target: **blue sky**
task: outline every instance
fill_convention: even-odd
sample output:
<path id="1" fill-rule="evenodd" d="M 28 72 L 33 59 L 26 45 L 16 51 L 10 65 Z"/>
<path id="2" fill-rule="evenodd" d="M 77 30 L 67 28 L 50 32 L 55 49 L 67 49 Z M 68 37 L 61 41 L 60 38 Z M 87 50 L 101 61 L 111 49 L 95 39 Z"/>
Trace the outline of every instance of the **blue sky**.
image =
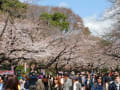
<path id="1" fill-rule="evenodd" d="M 40 0 L 42 1 L 36 0 L 36 3 L 40 5 L 56 6 L 71 8 L 76 14 L 78 14 L 83 18 L 89 16 L 98 15 L 96 16 L 101 16 L 105 9 L 109 7 L 110 3 L 106 0 Z"/>
<path id="2" fill-rule="evenodd" d="M 110 6 L 111 8 L 111 4 L 107 1 L 109 0 L 28 0 L 33 2 L 32 3 L 45 6 L 53 6 L 64 7 L 71 8 L 74 12 L 75 13 L 82 17 L 84 24 L 87 28 L 88 26 L 91 31 L 93 35 L 101 36 L 102 35 L 106 32 L 108 32 L 108 31 L 114 23 L 114 21 L 112 20 L 102 20 L 103 17 L 101 16 L 105 15 L 104 11 L 105 13 Z M 24 0 L 19 0 L 22 1 L 26 1 Z"/>
<path id="3" fill-rule="evenodd" d="M 42 1 L 38 0 L 33 0 L 36 1 L 36 4 L 41 5 L 53 6 L 64 7 L 70 8 L 77 14 L 81 16 L 84 22 L 84 25 L 90 29 L 93 35 L 101 36 L 102 35 L 106 32 L 108 32 L 107 30 L 109 29 L 114 22 L 112 20 L 108 20 L 102 21 L 101 18 L 102 20 L 102 15 L 104 15 L 105 10 L 109 8 L 110 6 L 111 8 L 111 4 L 107 1 L 109 0 L 40 0 Z"/>

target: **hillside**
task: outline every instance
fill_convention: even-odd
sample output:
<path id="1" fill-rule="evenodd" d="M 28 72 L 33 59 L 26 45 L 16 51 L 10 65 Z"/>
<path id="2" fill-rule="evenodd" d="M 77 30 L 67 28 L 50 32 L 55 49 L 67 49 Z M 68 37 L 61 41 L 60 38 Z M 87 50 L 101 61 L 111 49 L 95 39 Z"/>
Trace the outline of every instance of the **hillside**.
<path id="1" fill-rule="evenodd" d="M 36 19 L 39 20 L 40 16 L 39 18 L 40 14 L 48 12 L 46 13 L 48 13 L 52 14 L 56 12 L 64 13 L 67 17 L 67 21 L 71 22 L 70 23 L 70 29 L 73 30 L 71 29 L 78 30 L 82 28 L 83 29 L 84 28 L 83 21 L 80 16 L 75 14 L 72 10 L 68 8 L 64 8 L 54 7 L 43 6 L 29 5 L 28 7 L 27 14 L 27 18 L 34 20 Z"/>
<path id="2" fill-rule="evenodd" d="M 56 68 L 65 68 L 70 69 L 70 68 L 74 69 L 78 68 L 79 69 L 88 69 L 86 66 L 89 66 L 89 69 L 93 69 L 98 68 L 107 68 L 107 67 L 111 68 L 115 68 L 118 63 L 110 56 L 104 54 L 104 48 L 100 47 L 99 43 L 101 39 L 97 37 L 95 37 L 89 34 L 86 34 L 86 26 L 85 28 L 82 20 L 79 16 L 74 14 L 70 9 L 60 8 L 54 8 L 54 7 L 49 11 L 50 7 L 34 6 L 29 6 L 27 13 L 27 17 L 24 19 L 14 19 L 14 23 L 11 23 L 9 19 L 8 24 L 4 33 L 0 41 L 0 54 L 1 58 L 0 59 L 0 63 L 4 64 L 6 60 L 8 60 L 8 64 L 10 63 L 14 65 L 14 64 L 18 64 L 19 62 L 24 61 L 29 62 L 34 60 L 36 62 L 40 64 L 44 64 L 47 67 L 52 67 L 52 66 Z M 55 27 L 50 27 L 46 24 L 47 23 L 39 18 L 40 14 L 45 12 L 52 13 L 56 12 L 60 12 L 66 14 L 68 18 L 67 19 L 70 23 L 70 30 L 66 33 L 59 30 L 59 28 Z M 5 24 L 4 23 L 5 16 L 1 15 L 2 19 L 0 21 L 0 33 L 1 33 L 3 29 Z"/>

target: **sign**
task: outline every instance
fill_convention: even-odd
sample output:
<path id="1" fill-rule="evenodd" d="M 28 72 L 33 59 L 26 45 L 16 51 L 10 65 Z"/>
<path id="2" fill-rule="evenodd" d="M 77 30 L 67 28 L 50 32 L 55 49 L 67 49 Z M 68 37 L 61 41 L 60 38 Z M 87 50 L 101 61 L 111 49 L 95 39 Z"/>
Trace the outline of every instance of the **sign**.
<path id="1" fill-rule="evenodd" d="M 0 75 L 7 75 L 5 74 L 9 75 L 13 75 L 14 73 L 14 71 L 0 71 Z"/>

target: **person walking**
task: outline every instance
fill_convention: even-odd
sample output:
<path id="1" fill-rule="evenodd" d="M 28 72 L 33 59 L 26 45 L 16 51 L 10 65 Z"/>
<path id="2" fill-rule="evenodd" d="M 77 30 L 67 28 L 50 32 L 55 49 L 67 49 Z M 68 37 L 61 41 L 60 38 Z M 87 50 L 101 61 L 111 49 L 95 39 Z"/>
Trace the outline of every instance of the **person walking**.
<path id="1" fill-rule="evenodd" d="M 72 80 L 70 79 L 68 74 L 66 73 L 64 76 L 64 78 L 65 82 L 64 80 L 63 90 L 73 90 L 72 85 Z"/>
<path id="2" fill-rule="evenodd" d="M 3 80 L 1 75 L 0 77 L 0 90 L 2 90 L 3 86 Z"/>
<path id="3" fill-rule="evenodd" d="M 109 85 L 109 90 L 120 90 L 120 76 L 118 75 L 117 75 L 113 78 L 115 79 L 113 83 Z"/>
<path id="4" fill-rule="evenodd" d="M 36 90 L 45 90 L 45 86 L 42 80 L 43 79 L 38 79 L 37 83 L 36 84 Z"/>
<path id="5" fill-rule="evenodd" d="M 89 74 L 88 74 L 86 78 L 85 85 L 85 89 L 87 90 L 91 90 L 92 82 L 92 81 Z"/>
<path id="6" fill-rule="evenodd" d="M 54 80 L 54 81 L 53 85 L 52 90 L 62 90 L 61 86 L 61 82 L 60 82 L 59 78 L 55 77 Z"/>
<path id="7" fill-rule="evenodd" d="M 104 90 L 102 81 L 102 77 L 100 76 L 97 77 L 97 82 L 95 84 L 95 89 L 93 90 Z"/>
<path id="8" fill-rule="evenodd" d="M 9 76 L 8 79 L 5 84 L 5 90 L 21 90 L 20 87 L 19 82 L 16 76 L 12 75 L 13 76 Z"/>
<path id="9" fill-rule="evenodd" d="M 73 86 L 73 90 L 82 90 L 81 83 L 80 85 L 79 78 L 78 77 L 74 77 L 73 79 L 74 83 Z"/>

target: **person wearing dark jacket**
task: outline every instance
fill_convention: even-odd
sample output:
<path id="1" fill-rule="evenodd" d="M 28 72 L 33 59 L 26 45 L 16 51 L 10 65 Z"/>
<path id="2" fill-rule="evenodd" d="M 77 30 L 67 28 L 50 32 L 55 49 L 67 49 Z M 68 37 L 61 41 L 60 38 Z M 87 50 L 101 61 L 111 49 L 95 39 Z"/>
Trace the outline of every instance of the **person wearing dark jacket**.
<path id="1" fill-rule="evenodd" d="M 120 75 L 119 77 L 118 75 L 113 78 L 115 79 L 114 81 L 111 85 L 110 83 L 109 90 L 120 90 Z"/>
<path id="2" fill-rule="evenodd" d="M 103 88 L 102 77 L 100 76 L 97 77 L 97 82 L 96 82 L 94 90 L 106 90 Z"/>
<path id="3" fill-rule="evenodd" d="M 29 75 L 29 88 L 32 88 L 29 90 L 33 90 L 36 88 L 37 76 L 35 72 L 30 72 Z M 34 88 L 34 89 L 33 89 L 33 88 Z"/>
<path id="4" fill-rule="evenodd" d="M 91 90 L 95 90 L 95 79 L 97 77 L 93 74 L 91 78 Z"/>
<path id="5" fill-rule="evenodd" d="M 24 83 L 24 88 L 27 90 L 29 90 L 29 78 L 30 77 L 26 76 L 25 85 Z"/>
<path id="6" fill-rule="evenodd" d="M 90 75 L 88 75 L 86 81 L 85 82 L 85 86 L 86 90 L 91 90 L 92 82 L 91 77 L 90 79 Z"/>

